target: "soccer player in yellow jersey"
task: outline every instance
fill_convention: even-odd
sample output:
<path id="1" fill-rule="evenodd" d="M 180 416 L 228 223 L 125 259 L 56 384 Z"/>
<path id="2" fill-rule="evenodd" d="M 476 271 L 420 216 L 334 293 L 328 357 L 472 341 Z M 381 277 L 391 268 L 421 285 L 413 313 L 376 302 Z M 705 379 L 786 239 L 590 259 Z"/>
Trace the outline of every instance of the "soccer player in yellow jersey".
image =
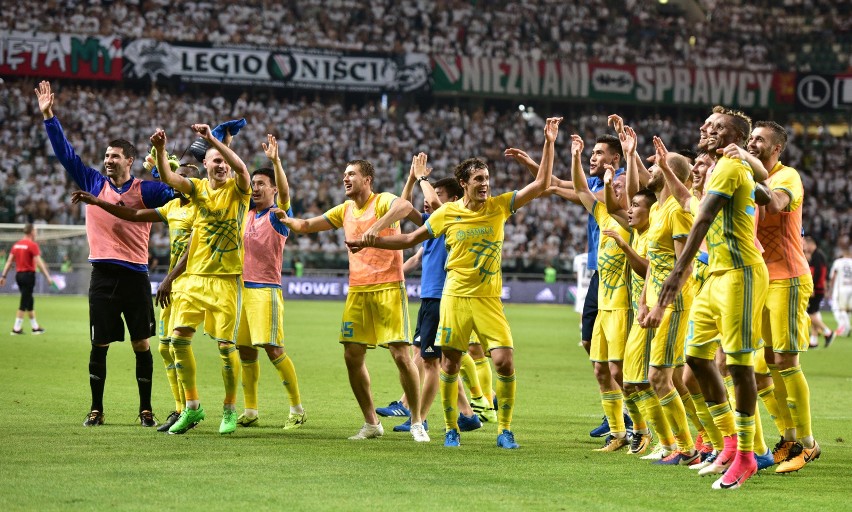
<path id="1" fill-rule="evenodd" d="M 627 259 L 624 252 L 612 237 L 600 236 L 598 248 L 598 314 L 595 320 L 592 333 L 590 356 L 600 391 L 602 404 L 610 429 L 602 451 L 614 451 L 627 445 L 626 430 L 623 413 L 622 370 L 624 351 L 630 324 L 630 308 Z M 583 178 L 583 172 L 580 160 L 584 144 L 580 136 L 572 134 L 572 178 L 575 190 L 586 210 L 593 216 L 602 230 L 616 231 L 623 239 L 629 239 L 629 233 L 608 213 L 605 204 L 597 200 Z M 611 180 L 616 199 L 624 208 L 624 175 Z"/>
<path id="2" fill-rule="evenodd" d="M 656 462 L 665 465 L 689 465 L 695 462 L 699 456 L 690 433 L 684 403 L 675 386 L 675 379 L 681 379 L 675 372 L 676 368 L 683 365 L 684 342 L 689 310 L 692 300 L 692 287 L 688 285 L 666 309 L 659 325 L 649 326 L 645 321 L 648 311 L 656 305 L 660 287 L 682 253 L 683 244 L 692 224 L 692 215 L 685 211 L 670 191 L 661 167 L 669 167 L 682 185 L 690 178 L 690 168 L 687 158 L 675 153 L 659 155 L 657 163 L 652 167 L 648 187 L 657 195 L 657 203 L 651 208 L 648 233 L 648 272 L 639 303 L 639 325 L 656 329 L 651 348 L 649 376 L 653 388 L 658 397 L 677 442 L 677 450 Z"/>
<path id="3" fill-rule="evenodd" d="M 398 369 L 401 383 L 411 411 L 411 433 L 416 442 L 426 442 L 430 440 L 420 417 L 420 389 L 417 369 L 410 355 L 410 338 L 407 299 L 403 274 L 402 250 L 370 249 L 349 254 L 349 290 L 341 324 L 339 341 L 344 347 L 344 356 L 351 386 L 365 421 L 360 431 L 348 439 L 357 440 L 381 437 L 384 431 L 375 411 L 370 384 L 370 378 L 365 361 L 366 351 L 380 346 L 388 349 Z M 373 165 L 365 160 L 353 160 L 348 163 L 342 177 L 347 201 L 327 211 L 324 215 L 306 219 L 283 218 L 284 223 L 295 232 L 308 233 L 343 228 L 347 240 L 361 240 L 371 245 L 378 235 L 399 234 L 399 221 L 405 217 L 421 226 L 422 220 L 409 201 L 388 193 L 375 193 L 372 188 L 375 172 Z"/>
<path id="4" fill-rule="evenodd" d="M 706 196 L 679 258 L 660 290 L 656 306 L 649 313 L 645 323 L 651 327 L 660 326 L 666 307 L 675 302 L 683 285 L 688 280 L 690 265 L 706 235 L 709 252 L 709 277 L 691 309 L 687 340 L 687 362 L 697 377 L 715 423 L 725 438 L 725 447 L 714 464 L 699 471 L 708 474 L 726 467 L 725 474 L 712 485 L 716 489 L 731 489 L 739 487 L 757 471 L 757 465 L 753 456 L 755 411 L 757 394 L 753 367 L 754 353 L 760 346 L 760 318 L 768 287 L 768 270 L 754 242 L 755 184 L 752 169 L 741 161 L 720 155 L 706 188 Z M 749 133 L 748 121 L 732 112 L 717 117 L 708 130 L 708 151 L 712 156 L 732 142 L 743 145 Z M 728 401 L 725 387 L 714 361 L 716 349 L 721 342 L 736 391 L 736 417 Z"/>
<path id="5" fill-rule="evenodd" d="M 175 402 L 175 410 L 171 412 L 164 423 L 156 429 L 161 432 L 166 432 L 178 419 L 185 405 L 185 397 L 177 375 L 174 356 L 174 350 L 171 344 L 171 314 L 172 310 L 168 292 L 172 290 L 173 273 L 180 262 L 186 251 L 195 215 L 195 207 L 183 194 L 163 206 L 153 209 L 135 209 L 105 201 L 83 190 L 72 193 L 72 203 L 81 202 L 97 206 L 121 219 L 136 222 L 165 222 L 169 228 L 170 250 L 169 275 L 159 284 L 157 297 L 161 307 L 158 331 L 160 341 L 159 350 L 166 368 L 166 373 Z M 196 166 L 189 164 L 179 166 L 176 172 L 185 177 L 197 177 L 198 171 Z M 183 272 L 181 267 L 177 273 Z"/>
<path id="6" fill-rule="evenodd" d="M 748 146 L 748 152 L 759 160 L 769 172 L 765 190 L 762 184 L 758 192 L 763 192 L 769 202 L 762 209 L 757 235 L 764 248 L 763 256 L 769 271 L 769 287 L 762 323 L 766 360 L 772 373 L 775 390 L 767 386 L 759 387 L 760 396 L 771 398 L 763 404 L 778 409 L 770 411 L 782 435 L 774 454 L 778 473 L 797 471 L 820 456 L 820 448 L 812 436 L 809 387 L 799 362 L 799 354 L 809 347 L 807 304 L 814 287 L 808 262 L 802 246 L 802 216 L 804 191 L 801 179 L 796 170 L 781 163 L 779 158 L 785 147 L 787 139 L 786 129 L 774 122 L 761 120 L 755 124 Z M 782 397 L 780 401 L 771 400 L 774 390 Z"/>
<path id="7" fill-rule="evenodd" d="M 251 190 L 249 174 L 244 162 L 226 145 L 213 136 L 209 126 L 198 123 L 191 128 L 209 143 L 203 162 L 207 172 L 206 179 L 186 178 L 171 171 L 166 161 L 166 134 L 160 129 L 150 138 L 158 153 L 157 158 L 162 181 L 188 197 L 197 209 L 188 251 L 186 271 L 179 291 L 174 294 L 172 335 L 177 373 L 185 393 L 186 405 L 178 420 L 169 430 L 169 434 L 183 434 L 206 417 L 201 406 L 196 383 L 196 365 L 190 342 L 198 326 L 203 322 L 205 333 L 218 342 L 225 390 L 222 421 L 218 432 L 224 434 L 232 433 L 237 427 L 236 398 L 240 364 L 235 345 L 241 302 L 241 279 L 243 260 L 243 235 Z"/>
<path id="8" fill-rule="evenodd" d="M 498 428 L 497 446 L 506 449 L 518 448 L 511 426 L 516 386 L 512 335 L 501 304 L 502 278 L 501 263 L 505 220 L 519 208 L 530 202 L 546 190 L 552 175 L 555 142 L 561 118 L 548 118 L 545 127 L 545 142 L 541 164 L 535 180 L 519 191 L 505 193 L 495 197 L 490 197 L 489 170 L 482 160 L 470 158 L 456 166 L 455 175 L 464 191 L 463 199 L 453 202 L 447 202 L 434 212 L 424 225 L 409 234 L 382 237 L 372 240 L 346 240 L 353 252 L 372 246 L 388 249 L 402 249 L 411 247 L 427 239 L 445 235 L 448 249 L 447 276 L 442 295 L 437 343 L 442 351 L 440 390 L 446 428 L 444 446 L 457 448 L 460 444 L 458 424 L 458 378 L 462 356 L 468 348 L 471 332 L 476 333 L 484 348 L 490 353 L 496 369 L 497 420 Z"/>

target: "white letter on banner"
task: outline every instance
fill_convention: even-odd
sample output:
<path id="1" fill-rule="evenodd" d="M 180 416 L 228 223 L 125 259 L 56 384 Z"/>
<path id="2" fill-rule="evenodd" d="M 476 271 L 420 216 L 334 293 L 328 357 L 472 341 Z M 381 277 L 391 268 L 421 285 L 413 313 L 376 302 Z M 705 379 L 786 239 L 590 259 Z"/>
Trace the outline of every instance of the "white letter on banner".
<path id="1" fill-rule="evenodd" d="M 588 97 L 589 75 L 588 66 L 586 62 L 575 62 L 569 63 L 565 61 L 559 61 L 561 72 L 561 95 L 564 97 Z"/>
<path id="2" fill-rule="evenodd" d="M 759 93 L 758 106 L 764 108 L 768 107 L 769 95 L 771 88 L 773 77 L 771 73 L 760 73 L 755 77 L 757 78 Z"/>
<path id="3" fill-rule="evenodd" d="M 545 61 L 544 81 L 541 92 L 543 96 L 554 95 L 558 95 L 560 90 L 559 83 L 559 75 L 556 68 L 556 63 L 551 60 Z"/>
<path id="4" fill-rule="evenodd" d="M 505 91 L 501 83 L 501 80 L 503 76 L 502 59 L 494 57 L 490 59 L 491 63 L 490 69 L 491 75 L 491 88 L 492 92 L 497 93 L 504 93 Z"/>
<path id="5" fill-rule="evenodd" d="M 636 98 L 639 101 L 648 102 L 653 99 L 653 85 L 651 81 L 653 77 L 653 69 L 646 66 L 640 66 L 636 68 L 636 83 L 637 81 Z"/>
<path id="6" fill-rule="evenodd" d="M 6 64 L 11 67 L 12 70 L 16 70 L 18 65 L 23 63 L 25 59 L 19 55 L 24 51 L 23 41 L 19 39 L 7 39 Z"/>
<path id="7" fill-rule="evenodd" d="M 664 94 L 666 91 L 671 89 L 673 82 L 671 69 L 668 67 L 657 67 L 655 70 L 655 100 L 658 102 L 664 102 Z"/>
<path id="8" fill-rule="evenodd" d="M 540 95 L 540 81 L 539 62 L 529 58 L 527 58 L 522 60 L 522 94 L 529 95 Z"/>
<path id="9" fill-rule="evenodd" d="M 709 71 L 709 78 L 711 95 L 713 104 L 732 105 L 737 84 L 736 81 L 736 72 L 718 71 Z"/>
<path id="10" fill-rule="evenodd" d="M 462 56 L 461 60 L 462 64 L 462 90 L 476 92 L 481 92 L 482 86 L 482 71 L 479 65 L 479 59 L 475 57 Z"/>
<path id="11" fill-rule="evenodd" d="M 692 96 L 692 102 L 696 104 L 709 104 L 709 95 L 707 77 L 705 70 L 702 68 L 696 68 L 694 71 L 694 82 Z"/>
<path id="12" fill-rule="evenodd" d="M 737 97 L 738 95 L 738 104 L 742 107 L 750 107 L 754 106 L 755 96 L 754 92 L 750 91 L 748 86 L 754 82 L 754 75 L 750 72 L 741 72 L 739 75 Z"/>
<path id="13" fill-rule="evenodd" d="M 515 95 L 519 94 L 520 90 L 518 86 L 518 81 L 520 64 L 518 59 L 514 57 L 510 57 L 505 60 L 505 62 L 509 67 L 509 74 L 506 81 L 505 93 Z"/>
<path id="14" fill-rule="evenodd" d="M 672 97 L 672 103 L 691 103 L 690 92 L 690 73 L 689 69 L 683 68 L 674 68 L 674 83 Z"/>

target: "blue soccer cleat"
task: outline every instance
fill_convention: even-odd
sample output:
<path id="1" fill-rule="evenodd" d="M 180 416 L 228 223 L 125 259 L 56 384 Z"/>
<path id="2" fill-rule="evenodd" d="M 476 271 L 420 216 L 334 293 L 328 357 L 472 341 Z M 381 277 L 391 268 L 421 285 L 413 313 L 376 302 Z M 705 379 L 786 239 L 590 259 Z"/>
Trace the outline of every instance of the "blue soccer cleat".
<path id="1" fill-rule="evenodd" d="M 394 426 L 393 429 L 394 432 L 410 432 L 411 428 L 411 419 L 409 418 L 402 424 Z M 428 431 L 428 422 L 425 420 L 423 420 L 423 425 L 425 430 Z"/>
<path id="2" fill-rule="evenodd" d="M 460 413 L 458 418 L 458 422 L 459 430 L 465 432 L 476 430 L 482 427 L 482 423 L 477 414 L 474 414 L 469 417 L 464 415 L 465 414 Z"/>
<path id="3" fill-rule="evenodd" d="M 610 431 L 609 423 L 605 415 L 600 425 L 590 431 L 589 435 L 596 438 L 603 437 L 607 435 Z"/>
<path id="4" fill-rule="evenodd" d="M 447 447 L 460 447 L 460 437 L 459 432 L 455 429 L 451 429 L 446 431 L 445 435 L 444 446 Z"/>
<path id="5" fill-rule="evenodd" d="M 376 412 L 379 416 L 388 417 L 410 417 L 410 413 L 409 409 L 404 406 L 400 401 L 393 401 L 386 407 L 377 408 Z"/>
<path id="6" fill-rule="evenodd" d="M 497 440 L 497 446 L 501 448 L 508 449 L 516 449 L 520 447 L 515 441 L 514 435 L 512 431 L 504 429 L 501 434 L 498 435 Z"/>
<path id="7" fill-rule="evenodd" d="M 762 455 L 758 455 L 755 451 L 754 458 L 757 464 L 757 471 L 772 467 L 775 463 L 773 455 L 771 451 L 767 449 L 766 453 Z"/>

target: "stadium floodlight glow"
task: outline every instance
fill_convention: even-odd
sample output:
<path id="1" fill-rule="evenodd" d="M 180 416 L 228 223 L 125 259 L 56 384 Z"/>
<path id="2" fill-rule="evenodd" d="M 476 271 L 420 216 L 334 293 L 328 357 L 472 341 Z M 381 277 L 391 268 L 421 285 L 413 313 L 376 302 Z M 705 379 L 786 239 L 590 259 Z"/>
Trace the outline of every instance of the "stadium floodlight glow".
<path id="1" fill-rule="evenodd" d="M 524 110 L 525 112 L 525 105 L 521 104 L 518 107 L 519 111 L 523 112 Z"/>
<path id="2" fill-rule="evenodd" d="M 668 0 L 658 0 L 660 4 L 667 4 L 668 2 Z"/>

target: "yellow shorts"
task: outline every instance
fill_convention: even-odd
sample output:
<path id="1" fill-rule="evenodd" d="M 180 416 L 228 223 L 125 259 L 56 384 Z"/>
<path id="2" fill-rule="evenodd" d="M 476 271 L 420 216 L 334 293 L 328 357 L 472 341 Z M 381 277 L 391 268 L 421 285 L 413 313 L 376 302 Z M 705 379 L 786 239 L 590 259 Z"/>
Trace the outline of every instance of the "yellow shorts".
<path id="1" fill-rule="evenodd" d="M 652 343 L 649 365 L 656 367 L 675 367 L 684 365 L 684 344 L 689 322 L 689 311 L 676 311 L 667 307 L 664 311 L 660 326 L 656 330 Z"/>
<path id="2" fill-rule="evenodd" d="M 243 298 L 237 338 L 236 342 L 238 346 L 262 346 L 266 345 L 278 347 L 283 346 L 283 321 L 284 311 L 282 289 L 273 287 L 251 288 L 242 287 Z"/>
<path id="3" fill-rule="evenodd" d="M 242 283 L 239 275 L 225 275 L 221 276 L 205 275 L 187 275 L 182 284 L 182 289 L 173 294 L 172 313 L 172 328 L 186 327 L 195 330 L 204 322 L 204 333 L 219 342 L 234 343 L 237 336 L 242 297 Z"/>
<path id="4" fill-rule="evenodd" d="M 623 382 L 633 384 L 645 384 L 649 383 L 648 376 L 650 355 L 651 351 L 651 343 L 656 331 L 655 329 L 644 329 L 639 324 L 634 322 L 631 327 L 626 344 L 624 355 L 623 374 Z"/>
<path id="5" fill-rule="evenodd" d="M 693 295 L 696 297 L 701 290 L 709 274 L 708 270 L 709 266 L 696 258 L 693 262 L 693 270 L 692 279 Z"/>
<path id="6" fill-rule="evenodd" d="M 796 278 L 769 281 L 769 288 L 762 317 L 762 332 L 765 343 L 773 348 L 775 352 L 791 352 L 795 353 L 807 351 L 809 346 L 809 338 L 810 318 L 807 312 L 808 301 L 813 292 L 813 283 L 811 275 L 807 274 Z"/>
<path id="7" fill-rule="evenodd" d="M 754 370 L 755 374 L 757 374 L 769 376 L 771 373 L 766 362 L 764 350 L 756 350 L 754 357 Z"/>
<path id="8" fill-rule="evenodd" d="M 687 338 L 687 356 L 711 360 L 715 358 L 716 349 L 719 343 L 727 356 L 728 364 L 753 366 L 754 362 L 753 353 L 762 346 L 760 335 L 760 322 L 768 288 L 768 272 L 764 263 L 712 274 L 706 281 L 702 290 L 693 304 L 690 314 Z"/>
<path id="9" fill-rule="evenodd" d="M 174 318 L 173 311 L 173 301 L 166 308 L 162 308 L 160 312 L 160 318 L 158 326 L 158 335 L 161 341 L 168 342 L 171 340 L 171 335 L 174 328 L 172 322 Z M 176 294 L 181 290 L 186 279 L 187 274 L 181 274 L 172 282 L 172 300 L 176 299 Z"/>
<path id="10" fill-rule="evenodd" d="M 410 343 L 411 339 L 407 295 L 404 283 L 400 282 L 397 287 L 373 291 L 349 291 L 343 313 L 339 339 L 340 343 L 352 343 L 363 344 L 370 348 L 378 346 L 386 347 L 392 343 Z"/>
<path id="11" fill-rule="evenodd" d="M 513 348 L 512 335 L 503 308 L 503 304 L 499 297 L 461 297 L 444 295 L 441 300 L 439 325 L 435 345 L 465 352 L 472 341 L 474 333 L 487 354 L 493 349 L 503 347 Z"/>
<path id="12" fill-rule="evenodd" d="M 632 322 L 632 310 L 622 309 L 624 310 L 599 310 L 593 329 L 590 352 L 590 360 L 594 362 L 623 361 L 624 353 L 628 332 L 628 328 Z"/>

